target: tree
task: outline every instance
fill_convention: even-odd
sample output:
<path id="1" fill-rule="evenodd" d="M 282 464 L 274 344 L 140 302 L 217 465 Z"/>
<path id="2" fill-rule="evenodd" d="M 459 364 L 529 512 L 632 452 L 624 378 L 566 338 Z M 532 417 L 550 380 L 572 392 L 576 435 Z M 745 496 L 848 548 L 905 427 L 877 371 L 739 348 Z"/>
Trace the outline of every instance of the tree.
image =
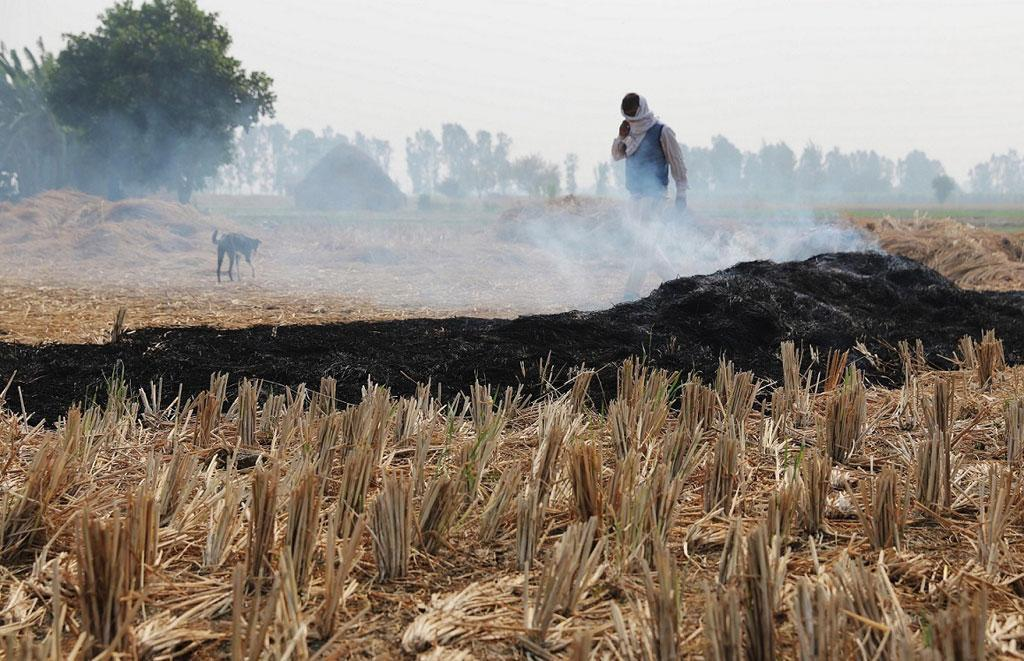
<path id="1" fill-rule="evenodd" d="M 575 195 L 577 188 L 576 174 L 578 167 L 578 155 L 571 153 L 566 156 L 564 164 L 565 172 L 566 192 L 570 195 Z"/>
<path id="2" fill-rule="evenodd" d="M 541 196 L 554 197 L 559 193 L 560 179 L 558 165 L 547 163 L 537 154 L 516 159 L 512 166 L 513 176 L 517 185 L 523 193 L 532 196 Z"/>
<path id="3" fill-rule="evenodd" d="M 802 152 L 796 167 L 795 176 L 797 190 L 803 193 L 817 193 L 821 191 L 824 183 L 825 175 L 822 150 L 812 142 L 807 144 Z"/>
<path id="4" fill-rule="evenodd" d="M 120 196 L 122 183 L 132 183 L 146 189 L 164 186 L 177 189 L 183 202 L 223 165 L 231 160 L 233 130 L 250 128 L 263 115 L 272 115 L 275 97 L 271 90 L 271 80 L 265 73 L 244 71 L 239 61 L 227 55 L 232 40 L 216 14 L 201 11 L 194 0 L 154 0 L 136 7 L 129 1 L 118 3 L 101 15 L 101 26 L 92 34 L 69 35 L 67 48 L 60 53 L 50 84 L 48 102 L 57 116 L 78 133 L 90 160 L 106 174 L 109 193 Z"/>
<path id="5" fill-rule="evenodd" d="M 969 174 L 972 192 L 983 195 L 994 196 L 1019 196 L 1024 195 L 1024 161 L 1017 151 L 1011 149 L 1005 154 L 993 154 L 987 162 L 979 163 L 972 168 Z"/>
<path id="6" fill-rule="evenodd" d="M 598 196 L 604 196 L 608 194 L 609 187 L 610 165 L 606 162 L 601 162 L 594 168 L 595 184 L 595 194 Z"/>
<path id="7" fill-rule="evenodd" d="M 699 147 L 690 147 L 686 145 L 680 145 L 687 170 L 687 180 L 690 191 L 709 191 L 712 184 L 713 175 L 712 158 L 711 148 Z"/>
<path id="8" fill-rule="evenodd" d="M 462 196 L 469 189 L 473 175 L 473 160 L 474 144 L 465 128 L 458 124 L 447 123 L 442 125 L 442 157 L 447 174 L 444 189 L 445 194 L 452 196 Z"/>
<path id="9" fill-rule="evenodd" d="M 896 173 L 899 191 L 906 195 L 918 197 L 927 196 L 931 191 L 932 181 L 937 177 L 945 174 L 944 168 L 939 161 L 930 159 L 925 153 L 919 150 L 913 150 L 897 163 Z"/>
<path id="10" fill-rule="evenodd" d="M 745 165 L 745 177 L 747 186 L 754 191 L 776 196 L 785 196 L 791 194 L 795 185 L 795 178 L 796 158 L 792 150 L 783 142 L 775 144 L 764 144 L 756 155 L 750 154 Z"/>
<path id="11" fill-rule="evenodd" d="M 717 135 L 712 138 L 711 161 L 711 169 L 712 173 L 710 186 L 712 190 L 720 192 L 735 191 L 739 189 L 742 176 L 743 155 L 739 149 L 723 136 Z"/>
<path id="12" fill-rule="evenodd" d="M 975 165 L 969 172 L 969 178 L 971 193 L 985 196 L 993 194 L 993 181 L 992 172 L 989 163 L 983 162 Z"/>
<path id="13" fill-rule="evenodd" d="M 356 148 L 368 155 L 377 163 L 385 173 L 390 175 L 390 161 L 392 149 L 389 141 L 382 139 L 367 136 L 358 131 L 355 133 L 353 143 Z"/>
<path id="14" fill-rule="evenodd" d="M 66 132 L 49 108 L 46 99 L 46 89 L 55 66 L 55 59 L 39 41 L 39 56 L 27 48 L 23 50 L 24 61 L 17 51 L 8 51 L 0 45 L 0 170 L 17 174 L 18 187 L 21 194 L 30 195 L 46 189 L 59 187 L 65 182 L 68 147 Z"/>
<path id="15" fill-rule="evenodd" d="M 934 178 L 932 182 L 932 186 L 937 200 L 941 205 L 945 202 L 956 187 L 956 183 L 952 178 L 944 174 Z"/>
<path id="16" fill-rule="evenodd" d="M 408 173 L 413 186 L 414 194 L 432 194 L 437 186 L 441 159 L 441 144 L 430 130 L 420 129 L 415 134 L 413 138 L 407 138 L 406 145 L 406 159 Z"/>

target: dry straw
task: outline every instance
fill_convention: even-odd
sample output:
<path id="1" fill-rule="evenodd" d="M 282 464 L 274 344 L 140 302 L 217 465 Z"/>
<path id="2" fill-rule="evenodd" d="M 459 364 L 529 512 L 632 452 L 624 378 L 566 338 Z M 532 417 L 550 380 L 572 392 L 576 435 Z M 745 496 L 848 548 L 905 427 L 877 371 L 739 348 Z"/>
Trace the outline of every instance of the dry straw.
<path id="1" fill-rule="evenodd" d="M 710 466 L 705 474 L 703 494 L 703 507 L 705 512 L 711 512 L 719 508 L 727 513 L 732 510 L 733 501 L 740 483 L 740 467 L 743 450 L 743 424 L 734 418 L 727 418 L 724 424 L 724 431 L 717 436 Z"/>
<path id="2" fill-rule="evenodd" d="M 250 517 L 246 550 L 246 567 L 248 584 L 261 591 L 265 579 L 273 574 L 273 555 L 275 544 L 275 529 L 278 485 L 280 480 L 277 468 L 267 468 L 259 466 L 253 471 L 250 510 Z"/>
<path id="3" fill-rule="evenodd" d="M 874 548 L 883 549 L 892 547 L 901 548 L 903 544 L 904 530 L 911 505 L 909 490 L 904 483 L 902 499 L 899 493 L 899 478 L 893 467 L 886 465 L 877 478 L 861 481 L 859 498 L 852 497 L 852 491 L 848 491 L 854 502 L 855 511 L 863 532 Z"/>
<path id="4" fill-rule="evenodd" d="M 818 451 L 811 451 L 802 458 L 800 469 L 802 486 L 799 503 L 800 519 L 804 532 L 810 535 L 817 535 L 825 530 L 825 513 L 831 486 L 830 478 L 832 471 L 831 460 L 829 456 Z"/>
<path id="5" fill-rule="evenodd" d="M 657 576 L 657 582 L 644 562 L 643 579 L 649 617 L 647 626 L 653 657 L 659 661 L 673 661 L 680 658 L 680 631 L 683 613 L 682 591 L 678 569 L 664 544 L 656 540 L 653 547 L 652 559 Z"/>
<path id="6" fill-rule="evenodd" d="M 554 548 L 544 567 L 533 602 L 526 612 L 526 626 L 533 642 L 541 647 L 545 645 L 549 629 L 556 612 L 566 616 L 574 614 L 577 604 L 593 583 L 599 579 L 604 569 L 601 559 L 605 541 L 596 539 L 597 519 L 592 517 L 588 522 L 571 524 Z"/>
<path id="7" fill-rule="evenodd" d="M 516 464 L 511 464 L 504 469 L 495 487 L 485 504 L 480 520 L 480 541 L 485 543 L 494 540 L 498 533 L 503 521 L 511 510 L 512 506 L 516 501 L 516 496 L 522 484 L 522 471 L 520 466 Z"/>
<path id="8" fill-rule="evenodd" d="M 928 621 L 927 632 L 930 638 L 929 647 L 936 652 L 940 659 L 963 661 L 988 658 L 986 647 L 988 624 L 988 590 L 983 588 L 977 594 L 955 598 L 950 606 L 932 615 Z"/>
<path id="9" fill-rule="evenodd" d="M 713 661 L 735 661 L 743 656 L 743 614 L 739 590 L 735 587 L 724 587 L 717 585 L 705 587 L 704 633 L 706 638 L 705 657 Z"/>
<path id="10" fill-rule="evenodd" d="M 324 600 L 318 615 L 318 629 L 321 639 L 328 639 L 334 634 L 339 606 L 344 603 L 347 582 L 357 559 L 362 537 L 366 527 L 366 516 L 359 516 L 355 521 L 351 535 L 339 541 L 339 535 L 344 517 L 342 508 L 335 506 L 327 527 L 324 563 L 325 567 L 324 580 Z"/>
<path id="11" fill-rule="evenodd" d="M 777 412 L 773 401 L 772 415 L 780 420 L 791 420 L 793 425 L 797 427 L 803 427 L 813 420 L 811 407 L 812 393 L 812 376 L 809 368 L 805 373 L 801 372 L 801 367 L 803 356 L 803 350 L 797 350 L 793 341 L 783 341 L 780 346 L 780 352 L 783 369 L 783 387 L 780 405 L 781 410 Z"/>
<path id="12" fill-rule="evenodd" d="M 313 572 L 314 557 L 321 529 L 321 515 L 322 483 L 316 472 L 315 467 L 307 464 L 298 469 L 299 473 L 297 481 L 292 487 L 289 500 L 285 543 L 292 560 L 297 588 L 301 593 L 306 591 Z"/>
<path id="13" fill-rule="evenodd" d="M 90 637 L 93 649 L 98 655 L 130 651 L 134 643 L 131 627 L 141 603 L 137 590 L 141 583 L 140 564 L 132 555 L 132 533 L 129 522 L 117 515 L 106 518 L 95 518 L 84 513 L 80 520 L 80 533 L 76 550 L 78 569 L 78 604 L 83 629 Z"/>
<path id="14" fill-rule="evenodd" d="M 384 581 L 405 577 L 408 571 L 408 563 L 410 555 L 413 530 L 412 507 L 412 491 L 409 479 L 401 476 L 391 475 L 385 477 L 381 491 L 373 503 L 370 527 L 372 532 L 374 553 L 377 564 L 379 578 Z"/>
<path id="15" fill-rule="evenodd" d="M 1024 452 L 1024 399 L 1016 398 L 1006 402 L 1003 415 L 1004 429 L 1003 437 L 1006 445 L 1006 459 L 1011 466 L 1016 466 L 1020 461 Z"/>
<path id="16" fill-rule="evenodd" d="M 782 555 L 780 539 L 776 536 L 769 541 L 769 532 L 766 524 L 760 524 L 746 540 L 745 564 L 743 577 L 745 602 L 744 628 L 746 633 L 748 658 L 758 660 L 772 660 L 776 655 L 774 612 L 779 601 L 786 572 L 787 557 Z"/>
<path id="17" fill-rule="evenodd" d="M 762 385 L 759 381 L 755 383 L 753 373 L 748 371 L 742 372 L 736 372 L 733 362 L 721 358 L 715 381 L 715 390 L 719 398 L 722 411 L 723 418 L 727 420 L 731 419 L 743 422 L 752 410 L 757 395 Z"/>
<path id="18" fill-rule="evenodd" d="M 429 483 L 422 499 L 418 524 L 420 545 L 426 553 L 435 554 L 446 544 L 448 531 L 458 512 L 460 501 L 457 486 L 447 475 L 436 475 Z"/>
<path id="19" fill-rule="evenodd" d="M 850 365 L 842 386 L 827 399 L 824 419 L 819 419 L 817 429 L 819 445 L 833 461 L 841 463 L 847 461 L 857 449 L 862 439 L 867 415 L 865 387 L 859 370 Z"/>
<path id="20" fill-rule="evenodd" d="M 588 520 L 592 517 L 597 517 L 599 521 L 603 519 L 604 511 L 604 494 L 601 481 L 602 465 L 600 451 L 596 445 L 580 442 L 570 445 L 567 454 L 567 468 L 569 472 L 569 480 L 572 488 L 573 500 L 577 517 L 582 521 Z"/>
<path id="21" fill-rule="evenodd" d="M 796 631 L 798 642 L 797 648 L 798 656 L 801 661 L 841 661 L 850 657 L 850 651 L 843 641 L 843 634 L 846 629 L 846 613 L 850 610 L 846 604 L 846 595 L 834 587 L 831 580 L 826 577 L 805 577 L 798 579 L 790 601 L 790 618 Z"/>
<path id="22" fill-rule="evenodd" d="M 1018 517 L 1024 502 L 1024 494 L 1014 482 L 1014 473 L 1010 470 L 997 468 L 993 466 L 988 471 L 987 497 L 982 500 L 978 515 L 977 547 L 979 562 L 988 574 L 995 574 L 1002 558 L 1009 556 L 1009 548 L 1006 538 L 1006 533 L 1013 518 Z"/>

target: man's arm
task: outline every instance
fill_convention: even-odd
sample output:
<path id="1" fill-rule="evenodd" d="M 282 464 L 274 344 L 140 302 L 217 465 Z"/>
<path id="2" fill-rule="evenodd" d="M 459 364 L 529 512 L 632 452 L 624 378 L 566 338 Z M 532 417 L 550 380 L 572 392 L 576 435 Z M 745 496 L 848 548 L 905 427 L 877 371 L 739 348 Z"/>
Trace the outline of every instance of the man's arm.
<path id="1" fill-rule="evenodd" d="M 616 137 L 613 142 L 611 152 L 613 162 L 614 161 L 623 160 L 626 156 L 626 152 L 627 146 L 624 138 Z"/>
<path id="2" fill-rule="evenodd" d="M 620 125 L 618 136 L 614 139 L 611 152 L 613 161 L 617 161 L 626 158 L 627 154 L 627 148 L 631 139 L 629 123 L 624 120 Z"/>
<path id="3" fill-rule="evenodd" d="M 681 149 L 674 133 L 668 126 L 664 126 L 661 135 L 661 145 L 677 188 L 677 196 L 681 195 L 685 196 L 685 192 L 688 188 L 687 171 L 684 161 Z"/>

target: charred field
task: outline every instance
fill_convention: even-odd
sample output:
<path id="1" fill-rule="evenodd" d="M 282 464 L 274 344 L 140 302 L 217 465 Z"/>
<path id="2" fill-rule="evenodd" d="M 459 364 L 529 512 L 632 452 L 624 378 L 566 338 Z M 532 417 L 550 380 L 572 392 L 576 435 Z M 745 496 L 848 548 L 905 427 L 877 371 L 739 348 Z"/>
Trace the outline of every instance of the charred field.
<path id="1" fill-rule="evenodd" d="M 779 380 L 778 345 L 787 340 L 820 352 L 856 347 L 855 360 L 867 376 L 883 384 L 898 385 L 902 379 L 896 347 L 900 340 L 921 340 L 930 364 L 949 368 L 959 339 L 992 329 L 1012 347 L 1024 347 L 1023 294 L 964 291 L 934 271 L 905 258 L 869 253 L 834 253 L 794 263 L 750 262 L 710 275 L 671 280 L 640 301 L 596 312 L 575 312 L 504 319 L 408 319 L 309 325 L 256 326 L 229 330 L 205 327 L 145 328 L 130 332 L 117 344 L 45 344 L 33 346 L 0 342 L 0 374 L 13 375 L 11 393 L 20 393 L 27 411 L 53 422 L 89 392 L 98 397 L 113 368 L 121 367 L 133 390 L 160 381 L 193 395 L 208 387 L 211 372 L 261 380 L 270 388 L 294 387 L 333 377 L 340 400 L 354 403 L 369 380 L 406 396 L 421 383 L 440 385 L 445 396 L 467 391 L 473 383 L 534 388 L 541 381 L 539 370 L 563 376 L 582 366 L 599 370 L 591 394 L 601 402 L 615 398 L 615 383 L 601 381 L 602 370 L 632 356 L 643 356 L 652 367 L 711 375 L 723 356 L 764 379 Z M 1018 363 L 1020 355 L 1011 349 L 1006 360 Z"/>

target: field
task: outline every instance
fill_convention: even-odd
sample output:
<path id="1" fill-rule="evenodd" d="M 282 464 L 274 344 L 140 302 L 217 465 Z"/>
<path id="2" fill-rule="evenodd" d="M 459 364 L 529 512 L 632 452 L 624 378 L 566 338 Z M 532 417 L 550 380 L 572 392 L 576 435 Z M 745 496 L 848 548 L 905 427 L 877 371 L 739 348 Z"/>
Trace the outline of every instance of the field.
<path id="1" fill-rule="evenodd" d="M 792 263 L 760 263 L 669 282 L 638 302 L 615 306 L 628 259 L 614 242 L 580 242 L 580 236 L 616 231 L 608 202 L 562 201 L 513 209 L 493 201 L 376 217 L 303 214 L 276 200 L 205 198 L 197 215 L 160 207 L 91 207 L 89 201 L 50 200 L 86 212 L 10 211 L 0 287 L 0 448 L 0 646 L 7 658 L 573 658 L 1019 658 L 1024 644 L 1024 486 L 1018 476 L 1024 445 L 1023 254 L 1018 236 L 947 221 L 821 209 L 850 223 L 830 236 L 912 257 L 930 267 L 882 254 L 831 255 Z M 800 210 L 744 214 L 718 208 L 695 218 L 748 236 L 706 235 L 723 255 L 760 254 L 746 236 L 796 255 L 821 243 L 787 244 L 816 232 Z M 209 236 L 213 226 L 254 234 L 265 241 L 255 277 L 216 285 Z M 110 330 L 123 307 L 126 329 Z"/>

